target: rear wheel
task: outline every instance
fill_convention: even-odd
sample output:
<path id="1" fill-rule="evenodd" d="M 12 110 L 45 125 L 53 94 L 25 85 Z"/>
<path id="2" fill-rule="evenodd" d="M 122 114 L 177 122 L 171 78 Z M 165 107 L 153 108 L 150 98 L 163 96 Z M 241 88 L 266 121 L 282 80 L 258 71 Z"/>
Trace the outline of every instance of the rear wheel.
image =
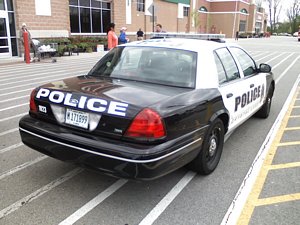
<path id="1" fill-rule="evenodd" d="M 212 122 L 212 123 L 208 129 L 208 130 L 203 141 L 202 148 L 199 154 L 188 166 L 191 169 L 201 174 L 206 175 L 212 173 L 217 166 L 220 160 L 224 142 L 224 125 L 222 121 L 223 120 L 217 119 Z"/>

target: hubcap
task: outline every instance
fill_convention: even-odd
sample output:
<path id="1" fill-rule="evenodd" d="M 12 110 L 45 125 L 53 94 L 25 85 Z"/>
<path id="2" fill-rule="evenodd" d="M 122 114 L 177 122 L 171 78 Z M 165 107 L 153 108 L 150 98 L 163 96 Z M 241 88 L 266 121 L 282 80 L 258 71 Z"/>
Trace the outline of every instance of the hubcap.
<path id="1" fill-rule="evenodd" d="M 209 152 L 208 152 L 210 157 L 211 157 L 215 154 L 217 147 L 217 141 L 215 137 L 213 136 L 210 141 Z"/>

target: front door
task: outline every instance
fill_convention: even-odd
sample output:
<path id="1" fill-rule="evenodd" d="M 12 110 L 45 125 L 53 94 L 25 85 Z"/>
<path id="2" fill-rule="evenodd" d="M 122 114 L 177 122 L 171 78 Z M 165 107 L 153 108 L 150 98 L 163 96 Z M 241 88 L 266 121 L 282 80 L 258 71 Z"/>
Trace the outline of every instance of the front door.
<path id="1" fill-rule="evenodd" d="M 3 57 L 10 57 L 11 55 L 11 48 L 10 39 L 8 18 L 8 14 L 6 10 L 5 12 L 5 7 L 4 3 L 6 2 L 0 0 L 0 58 Z"/>

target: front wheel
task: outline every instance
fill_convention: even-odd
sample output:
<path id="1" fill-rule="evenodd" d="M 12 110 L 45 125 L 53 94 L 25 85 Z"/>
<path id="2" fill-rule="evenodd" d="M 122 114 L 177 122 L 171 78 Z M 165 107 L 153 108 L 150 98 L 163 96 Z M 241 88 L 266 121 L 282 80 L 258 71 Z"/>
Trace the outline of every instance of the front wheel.
<path id="1" fill-rule="evenodd" d="M 269 91 L 265 102 L 258 112 L 254 115 L 257 117 L 262 118 L 267 118 L 269 116 L 271 108 L 272 99 L 273 91 L 273 87 L 271 87 Z"/>
<path id="2" fill-rule="evenodd" d="M 205 175 L 212 173 L 217 166 L 220 160 L 223 148 L 224 140 L 224 125 L 221 119 L 215 119 L 211 124 L 206 133 L 203 141 L 202 148 L 200 152 L 196 158 L 188 165 L 189 168 L 200 174 Z"/>

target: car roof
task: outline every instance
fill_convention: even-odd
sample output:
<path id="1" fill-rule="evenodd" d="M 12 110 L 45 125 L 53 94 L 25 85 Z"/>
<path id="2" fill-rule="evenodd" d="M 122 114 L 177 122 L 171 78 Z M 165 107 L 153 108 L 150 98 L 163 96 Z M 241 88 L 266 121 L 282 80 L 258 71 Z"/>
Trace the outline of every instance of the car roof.
<path id="1" fill-rule="evenodd" d="M 227 43 L 222 43 L 214 41 L 204 40 L 193 39 L 183 38 L 159 38 L 155 39 L 149 39 L 141 41 L 137 41 L 128 43 L 122 46 L 146 47 L 157 47 L 168 48 L 184 50 L 192 51 L 196 52 L 211 51 L 218 48 L 222 47 L 227 46 Z"/>

